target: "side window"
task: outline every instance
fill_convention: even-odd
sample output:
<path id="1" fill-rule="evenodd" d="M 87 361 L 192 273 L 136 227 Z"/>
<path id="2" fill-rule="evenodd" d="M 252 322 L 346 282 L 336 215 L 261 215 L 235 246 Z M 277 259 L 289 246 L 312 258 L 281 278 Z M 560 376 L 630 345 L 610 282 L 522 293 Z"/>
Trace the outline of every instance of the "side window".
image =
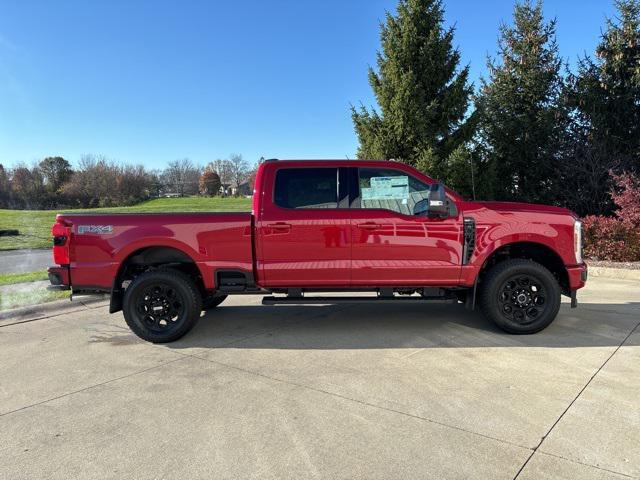
<path id="1" fill-rule="evenodd" d="M 279 169 L 276 174 L 274 197 L 274 203 L 280 207 L 298 209 L 338 208 L 338 168 L 290 168 L 288 169 Z"/>
<path id="2" fill-rule="evenodd" d="M 360 207 L 367 209 L 386 209 L 407 215 L 414 215 L 414 208 L 417 203 L 429 198 L 429 186 L 406 173 L 398 170 L 371 168 L 358 168 L 359 173 Z"/>

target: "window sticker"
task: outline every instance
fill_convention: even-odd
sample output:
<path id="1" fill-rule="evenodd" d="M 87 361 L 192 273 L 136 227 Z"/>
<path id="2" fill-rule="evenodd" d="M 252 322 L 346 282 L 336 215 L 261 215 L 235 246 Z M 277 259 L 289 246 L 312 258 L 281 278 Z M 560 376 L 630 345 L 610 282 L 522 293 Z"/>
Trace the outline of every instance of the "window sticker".
<path id="1" fill-rule="evenodd" d="M 362 200 L 378 200 L 395 199 L 406 200 L 409 195 L 409 176 L 392 176 L 388 177 L 370 177 L 370 188 L 361 188 Z"/>

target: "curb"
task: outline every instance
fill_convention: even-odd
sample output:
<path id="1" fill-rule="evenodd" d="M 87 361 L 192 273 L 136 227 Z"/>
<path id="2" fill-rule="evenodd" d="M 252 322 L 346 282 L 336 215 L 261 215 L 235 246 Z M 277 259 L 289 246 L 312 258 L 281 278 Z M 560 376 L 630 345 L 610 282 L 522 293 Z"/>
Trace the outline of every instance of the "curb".
<path id="1" fill-rule="evenodd" d="M 621 268 L 602 267 L 596 266 L 588 266 L 588 273 L 589 277 L 610 278 L 614 279 L 633 280 L 640 281 L 640 270 L 627 269 Z"/>
<path id="2" fill-rule="evenodd" d="M 49 302 L 43 304 L 17 308 L 0 312 L 0 327 L 23 322 L 46 318 L 68 312 L 108 306 L 109 302 L 106 296 L 97 296 L 94 298 L 89 298 L 82 300 L 60 300 Z"/>

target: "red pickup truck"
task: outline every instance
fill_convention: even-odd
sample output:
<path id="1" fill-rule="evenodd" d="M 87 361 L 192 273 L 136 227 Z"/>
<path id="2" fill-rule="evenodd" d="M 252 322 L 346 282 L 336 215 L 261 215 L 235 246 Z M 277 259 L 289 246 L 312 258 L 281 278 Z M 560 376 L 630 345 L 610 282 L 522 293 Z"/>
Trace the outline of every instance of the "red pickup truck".
<path id="1" fill-rule="evenodd" d="M 114 214 L 59 214 L 53 227 L 55 267 L 48 269 L 52 288 L 73 289 L 73 294 L 110 293 L 110 313 L 123 310 L 126 322 L 139 337 L 152 342 L 167 342 L 180 338 L 192 328 L 203 311 L 219 305 L 230 294 L 265 293 L 264 304 L 358 301 L 396 302 L 447 299 L 463 302 L 471 310 L 478 303 L 485 315 L 508 333 L 537 333 L 551 323 L 559 311 L 561 294 L 571 297 L 571 306 L 577 306 L 576 291 L 585 285 L 588 270 L 581 257 L 581 223 L 571 211 L 557 207 L 516 203 L 468 201 L 410 166 L 393 161 L 331 160 L 285 161 L 267 160 L 258 167 L 251 213 Z M 350 292 L 339 296 L 323 296 L 323 292 Z M 358 294 L 365 291 L 377 292 L 376 296 Z"/>

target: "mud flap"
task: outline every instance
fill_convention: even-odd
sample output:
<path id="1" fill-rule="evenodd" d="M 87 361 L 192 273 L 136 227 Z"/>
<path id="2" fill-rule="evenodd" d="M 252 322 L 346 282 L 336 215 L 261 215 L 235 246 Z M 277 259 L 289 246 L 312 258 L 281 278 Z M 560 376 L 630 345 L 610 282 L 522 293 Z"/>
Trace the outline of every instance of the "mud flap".
<path id="1" fill-rule="evenodd" d="M 467 294 L 465 300 L 465 309 L 471 311 L 475 310 L 476 299 L 477 285 L 477 279 L 474 283 L 473 287 L 467 290 Z"/>
<path id="2" fill-rule="evenodd" d="M 110 299 L 109 313 L 115 313 L 122 310 L 123 305 L 123 301 L 124 291 L 121 289 L 112 289 Z"/>

